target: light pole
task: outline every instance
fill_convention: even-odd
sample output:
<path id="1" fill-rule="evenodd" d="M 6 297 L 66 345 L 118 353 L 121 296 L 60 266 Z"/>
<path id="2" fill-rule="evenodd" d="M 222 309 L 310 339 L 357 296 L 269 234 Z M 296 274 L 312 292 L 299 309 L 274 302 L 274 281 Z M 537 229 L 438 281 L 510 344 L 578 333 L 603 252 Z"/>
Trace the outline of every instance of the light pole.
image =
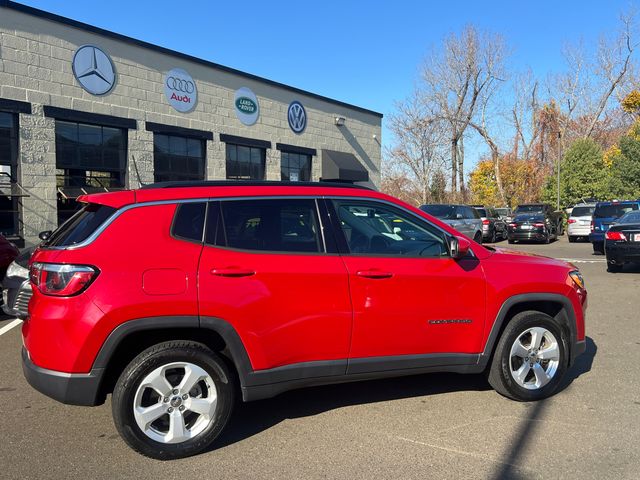
<path id="1" fill-rule="evenodd" d="M 558 143 L 557 166 L 557 209 L 559 212 L 560 208 L 560 172 L 561 156 L 562 158 L 561 151 L 561 133 L 562 132 L 558 131 Z"/>

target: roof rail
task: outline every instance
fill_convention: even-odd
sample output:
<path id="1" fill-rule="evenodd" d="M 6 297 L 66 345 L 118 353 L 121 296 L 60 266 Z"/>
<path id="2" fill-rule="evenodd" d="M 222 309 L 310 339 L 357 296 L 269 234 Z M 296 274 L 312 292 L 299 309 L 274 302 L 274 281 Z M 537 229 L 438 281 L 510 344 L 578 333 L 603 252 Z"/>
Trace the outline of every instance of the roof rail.
<path id="1" fill-rule="evenodd" d="M 266 181 L 246 180 L 214 180 L 202 181 L 199 180 L 195 181 L 170 181 L 158 182 L 142 186 L 140 189 L 182 188 L 187 187 L 236 187 L 240 186 L 244 187 L 255 186 L 280 186 L 303 187 L 328 187 L 365 189 L 370 190 L 368 186 L 357 185 L 347 182 L 330 181 L 308 182 L 264 180 Z"/>

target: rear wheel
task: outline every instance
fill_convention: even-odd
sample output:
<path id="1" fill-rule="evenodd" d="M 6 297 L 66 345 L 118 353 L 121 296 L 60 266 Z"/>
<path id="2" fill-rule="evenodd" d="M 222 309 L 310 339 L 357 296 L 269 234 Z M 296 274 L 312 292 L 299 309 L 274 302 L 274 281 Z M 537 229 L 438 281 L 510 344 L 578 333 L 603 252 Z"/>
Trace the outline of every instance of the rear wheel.
<path id="1" fill-rule="evenodd" d="M 130 447 L 142 454 L 157 459 L 176 459 L 196 454 L 207 448 L 221 432 L 227 423 L 233 407 L 234 391 L 229 370 L 225 362 L 203 344 L 189 341 L 171 341 L 158 344 L 142 352 L 127 366 L 115 386 L 112 402 L 112 411 L 115 424 L 121 436 Z"/>
<path id="2" fill-rule="evenodd" d="M 482 244 L 483 237 L 481 232 L 476 232 L 476 233 L 474 236 L 474 241 L 480 244 Z"/>
<path id="3" fill-rule="evenodd" d="M 508 243 L 510 244 L 514 244 L 515 242 L 515 240 L 511 238 L 508 238 Z"/>
<path id="4" fill-rule="evenodd" d="M 575 243 L 577 241 L 577 237 L 575 236 L 573 236 L 569 235 L 568 237 L 568 241 L 571 243 Z"/>
<path id="5" fill-rule="evenodd" d="M 496 241 L 496 232 L 495 227 L 491 235 L 490 239 L 490 243 L 495 243 Z"/>
<path id="6" fill-rule="evenodd" d="M 604 254 L 604 246 L 603 242 L 597 242 L 593 243 L 593 249 L 594 253 L 600 255 Z"/>
<path id="7" fill-rule="evenodd" d="M 607 259 L 607 268 L 608 272 L 613 273 L 618 273 L 622 271 L 623 269 L 623 264 L 613 263 Z"/>
<path id="8" fill-rule="evenodd" d="M 552 318 L 540 312 L 528 311 L 516 315 L 506 327 L 497 345 L 490 367 L 488 378 L 490 384 L 500 394 L 518 401 L 534 401 L 549 397 L 556 391 L 568 366 L 568 357 L 560 328 Z"/>

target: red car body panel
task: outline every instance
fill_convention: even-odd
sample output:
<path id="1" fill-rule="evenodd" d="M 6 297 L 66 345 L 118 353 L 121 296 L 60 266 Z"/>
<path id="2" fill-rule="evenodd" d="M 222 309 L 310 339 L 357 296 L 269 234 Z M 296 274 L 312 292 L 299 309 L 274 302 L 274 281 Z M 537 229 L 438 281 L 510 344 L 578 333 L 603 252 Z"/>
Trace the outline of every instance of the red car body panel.
<path id="1" fill-rule="evenodd" d="M 555 293 L 569 298 L 576 313 L 577 338 L 583 341 L 586 292 L 578 290 L 568 277 L 571 266 L 556 260 L 500 251 L 494 252 L 472 242 L 473 259 L 455 260 L 451 258 L 399 258 L 329 254 L 290 254 L 246 251 L 215 247 L 173 238 L 170 232 L 176 205 L 172 200 L 201 198 L 287 196 L 322 197 L 354 196 L 388 201 L 425 219 L 455 236 L 459 233 L 420 210 L 381 193 L 353 188 L 270 186 L 229 186 L 149 189 L 85 196 L 81 200 L 121 208 L 134 203 L 168 202 L 124 210 L 90 245 L 62 250 L 39 248 L 33 253 L 32 262 L 92 265 L 101 271 L 87 289 L 74 297 L 45 296 L 35 288 L 23 330 L 24 344 L 35 366 L 66 373 L 87 373 L 111 331 L 131 320 L 149 317 L 175 316 L 216 317 L 228 322 L 240 337 L 254 371 L 313 361 L 435 353 L 482 353 L 492 326 L 503 304 L 512 296 L 533 293 Z M 365 278 L 359 273 L 370 270 L 392 273 L 388 279 Z M 213 271 L 222 269 L 252 272 L 245 276 L 219 276 Z"/>

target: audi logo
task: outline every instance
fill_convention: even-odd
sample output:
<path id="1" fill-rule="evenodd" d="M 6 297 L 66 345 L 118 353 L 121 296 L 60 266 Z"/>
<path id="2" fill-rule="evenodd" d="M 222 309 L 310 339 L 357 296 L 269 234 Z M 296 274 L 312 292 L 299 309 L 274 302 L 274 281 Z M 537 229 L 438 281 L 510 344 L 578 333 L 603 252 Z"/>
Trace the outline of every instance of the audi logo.
<path id="1" fill-rule="evenodd" d="M 193 82 L 171 76 L 172 77 L 167 77 L 166 83 L 167 87 L 173 90 L 189 94 L 193 93 L 195 90 L 195 86 Z"/>

